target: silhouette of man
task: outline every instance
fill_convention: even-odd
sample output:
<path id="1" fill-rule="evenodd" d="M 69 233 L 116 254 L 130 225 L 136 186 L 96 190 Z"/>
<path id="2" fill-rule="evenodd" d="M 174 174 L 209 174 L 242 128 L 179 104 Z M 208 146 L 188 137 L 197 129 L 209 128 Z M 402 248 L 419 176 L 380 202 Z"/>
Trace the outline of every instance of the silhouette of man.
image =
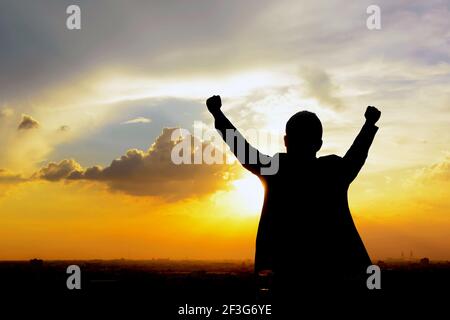
<path id="1" fill-rule="evenodd" d="M 213 96 L 205 102 L 215 121 L 215 126 L 244 167 L 259 177 L 265 188 L 265 196 L 256 241 L 255 269 L 257 273 L 270 269 L 274 275 L 274 293 L 282 296 L 292 289 L 319 292 L 325 290 L 349 290 L 365 288 L 366 270 L 371 262 L 351 216 L 348 204 L 347 193 L 350 184 L 356 177 L 363 165 L 378 128 L 375 124 L 380 118 L 381 112 L 370 105 L 365 112 L 365 123 L 352 145 L 344 157 L 330 155 L 317 158 L 316 154 L 322 146 L 322 125 L 316 114 L 306 111 L 301 111 L 292 116 L 286 124 L 286 133 L 284 140 L 287 152 L 279 153 L 272 157 L 262 154 L 248 143 L 221 111 L 221 96 Z M 277 157 L 279 167 L 275 174 L 262 175 L 261 170 Z M 244 141 L 244 156 L 239 154 L 239 138 Z M 252 154 L 257 156 L 257 161 L 249 161 Z"/>

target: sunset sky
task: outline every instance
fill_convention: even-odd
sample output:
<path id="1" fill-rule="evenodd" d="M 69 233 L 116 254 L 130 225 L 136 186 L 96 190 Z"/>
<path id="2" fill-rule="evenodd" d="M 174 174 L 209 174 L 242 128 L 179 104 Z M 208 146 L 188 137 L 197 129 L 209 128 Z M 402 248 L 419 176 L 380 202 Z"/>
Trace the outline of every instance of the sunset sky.
<path id="1" fill-rule="evenodd" d="M 282 138 L 286 121 L 295 111 L 306 110 L 316 112 L 324 126 L 324 144 L 318 155 L 345 153 L 364 122 L 364 111 L 367 105 L 376 105 L 382 112 L 379 129 L 365 166 L 351 187 L 349 197 L 353 217 L 372 259 L 399 258 L 402 251 L 408 256 L 450 259 L 450 4 L 447 0 L 375 1 L 381 9 L 381 30 L 368 30 L 366 9 L 374 1 L 214 0 L 160 1 L 97 1 L 1 0 L 0 9 L 0 260 L 40 258 L 53 259 L 129 258 L 252 259 L 263 190 L 258 180 L 238 165 L 174 165 L 170 158 L 172 130 L 178 127 L 192 131 L 195 122 L 206 130 L 214 126 L 205 106 L 205 99 L 214 94 L 222 95 L 224 111 L 242 131 L 258 129 Z M 81 9 L 82 30 L 67 30 L 66 25 L 66 7 L 77 3 Z M 252 141 L 261 151 L 271 154 L 284 150 L 283 144 Z"/>

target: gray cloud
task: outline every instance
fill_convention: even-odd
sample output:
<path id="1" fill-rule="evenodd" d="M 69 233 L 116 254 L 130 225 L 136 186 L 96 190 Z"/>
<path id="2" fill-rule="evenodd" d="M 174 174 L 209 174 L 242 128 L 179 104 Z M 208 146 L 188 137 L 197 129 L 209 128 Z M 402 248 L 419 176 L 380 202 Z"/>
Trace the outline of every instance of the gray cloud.
<path id="1" fill-rule="evenodd" d="M 75 160 L 67 159 L 57 163 L 50 163 L 35 174 L 35 178 L 39 178 L 51 181 L 67 180 L 72 181 L 76 180 L 95 181 L 105 183 L 113 191 L 118 191 L 137 196 L 159 196 L 164 198 L 179 199 L 211 193 L 217 190 L 226 188 L 228 181 L 223 178 L 238 174 L 238 165 L 216 164 L 209 165 L 205 164 L 187 164 L 175 165 L 171 159 L 171 152 L 175 142 L 171 141 L 171 135 L 175 128 L 165 128 L 148 151 L 133 149 L 129 150 L 119 158 L 112 161 L 110 165 L 104 168 L 95 166 L 84 169 Z M 201 148 L 205 148 L 208 144 L 204 141 Z M 215 152 L 221 153 L 216 148 Z"/>
<path id="2" fill-rule="evenodd" d="M 249 19 L 267 6 L 268 0 L 232 1 L 222 1 L 192 0 L 183 4 L 173 1 L 145 1 L 133 0 L 125 2 L 117 0 L 77 1 L 81 9 L 81 17 L 82 29 L 78 31 L 67 31 L 65 24 L 67 7 L 72 1 L 37 0 L 19 4 L 14 0 L 3 0 L 0 4 L 0 37 L 2 47 L 9 50 L 0 50 L 0 95 L 11 102 L 18 97 L 30 97 L 35 93 L 87 72 L 105 67 L 118 66 L 140 72 L 176 73 L 183 69 L 204 69 L 209 66 L 209 62 L 198 60 L 195 68 L 185 55 L 218 56 L 208 49 L 225 47 L 236 35 L 235 31 Z"/>
<path id="3" fill-rule="evenodd" d="M 39 128 L 39 122 L 32 117 L 24 114 L 23 116 L 22 114 L 22 119 L 18 127 L 18 130 L 26 130 L 30 129 Z"/>
<path id="4" fill-rule="evenodd" d="M 450 12 L 447 3 L 441 0 L 397 2 L 383 0 L 376 3 L 382 8 L 382 30 L 373 32 L 366 29 L 366 7 L 373 3 L 368 0 L 349 3 L 343 0 L 331 0 L 327 2 L 282 0 L 275 2 L 267 0 L 252 0 L 248 1 L 190 0 L 183 5 L 172 1 L 122 1 L 116 0 L 78 1 L 82 11 L 82 31 L 68 31 L 65 27 L 65 8 L 72 2 L 44 0 L 28 1 L 26 6 L 13 0 L 3 0 L 0 4 L 0 37 L 2 46 L 11 50 L 0 50 L 0 96 L 6 100 L 26 97 L 40 91 L 105 68 L 117 67 L 139 75 L 166 76 L 239 71 L 245 69 L 312 63 L 328 73 L 333 68 L 363 64 L 381 58 L 387 62 L 410 62 L 426 66 L 450 61 L 447 45 Z M 325 94 L 324 101 L 340 105 L 335 96 Z M 375 74 L 363 74 L 365 84 L 374 78 Z M 384 71 L 378 74 L 384 79 L 393 73 Z M 373 87 L 377 88 L 385 82 L 377 80 Z M 409 34 L 414 34 L 416 38 L 412 42 Z"/>
<path id="5" fill-rule="evenodd" d="M 48 164 L 44 167 L 40 169 L 36 174 L 35 172 L 34 178 L 38 178 L 50 181 L 58 181 L 67 178 L 72 172 L 77 171 L 81 171 L 82 169 L 81 165 L 76 162 L 75 160 L 71 159 L 64 159 L 58 163 L 52 162 Z"/>

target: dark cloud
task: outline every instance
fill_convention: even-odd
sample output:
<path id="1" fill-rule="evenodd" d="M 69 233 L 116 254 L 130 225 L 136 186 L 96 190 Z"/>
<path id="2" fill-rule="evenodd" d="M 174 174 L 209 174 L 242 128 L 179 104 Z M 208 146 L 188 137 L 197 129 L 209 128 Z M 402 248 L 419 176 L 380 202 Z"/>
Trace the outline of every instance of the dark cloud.
<path id="1" fill-rule="evenodd" d="M 7 100 L 26 96 L 91 72 L 112 66 L 152 75 L 188 73 L 204 73 L 265 66 L 308 61 L 331 68 L 340 65 L 350 65 L 356 62 L 366 62 L 373 57 L 382 57 L 387 60 L 418 60 L 428 63 L 449 61 L 447 38 L 449 14 L 447 1 L 438 0 L 401 2 L 381 0 L 377 3 L 382 8 L 383 28 L 389 28 L 389 33 L 371 32 L 365 26 L 367 16 L 366 9 L 372 2 L 367 0 L 351 2 L 340 0 L 320 1 L 214 0 L 166 1 L 77 0 L 81 10 L 82 30 L 70 31 L 65 28 L 65 9 L 73 2 L 67 1 L 35 0 L 24 3 L 14 0 L 1 0 L 0 5 L 0 36 L 2 48 L 9 48 L 0 52 L 0 96 Z M 409 37 L 405 37 L 405 29 L 416 35 L 417 41 L 410 41 Z"/>
<path id="2" fill-rule="evenodd" d="M 104 168 L 95 166 L 84 169 L 74 160 L 64 160 L 58 163 L 50 163 L 34 176 L 51 181 L 57 181 L 65 179 L 71 181 L 77 180 L 98 181 L 107 184 L 112 191 L 118 191 L 137 196 L 159 196 L 164 198 L 179 199 L 208 194 L 227 187 L 229 178 L 237 174 L 239 169 L 238 165 L 216 164 L 175 164 L 171 158 L 172 149 L 177 142 L 170 139 L 175 128 L 165 128 L 161 134 L 147 151 L 135 149 L 129 150 L 119 158 L 112 161 L 110 165 Z M 197 141 L 203 150 L 208 146 L 211 147 L 210 143 Z M 190 139 L 191 146 L 195 147 L 191 136 L 187 136 L 178 142 L 187 141 L 183 139 Z M 224 156 L 218 149 L 212 148 L 219 156 Z"/>
<path id="3" fill-rule="evenodd" d="M 64 159 L 58 163 L 52 162 L 46 166 L 42 168 L 36 173 L 35 172 L 34 178 L 38 178 L 51 181 L 58 181 L 67 178 L 72 172 L 77 171 L 81 171 L 82 169 L 81 165 L 76 162 L 75 160 L 71 159 Z"/>
<path id="4" fill-rule="evenodd" d="M 39 128 L 39 122 L 31 117 L 32 116 L 27 115 L 23 114 L 25 115 L 22 115 L 22 119 L 18 127 L 18 130 L 26 130 L 30 129 Z"/>
<path id="5" fill-rule="evenodd" d="M 66 7 L 74 3 L 67 1 L 37 0 L 19 4 L 14 0 L 1 0 L 0 5 L 0 37 L 2 47 L 9 50 L 0 50 L 0 95 L 9 101 L 19 97 L 31 97 L 35 93 L 96 69 L 101 69 L 112 65 L 155 73 L 155 69 L 165 72 L 178 72 L 181 67 L 187 68 L 192 62 L 186 64 L 185 55 L 200 52 L 202 58 L 213 53 L 205 48 L 213 47 L 222 48 L 237 35 L 238 26 L 267 6 L 268 0 L 230 1 L 191 0 L 185 3 L 170 1 L 146 1 L 132 0 L 125 2 L 119 0 L 75 1 L 81 7 L 81 30 L 69 31 L 66 27 Z M 197 67 L 205 67 L 205 62 L 199 61 Z M 176 57 L 176 66 L 172 59 Z"/>

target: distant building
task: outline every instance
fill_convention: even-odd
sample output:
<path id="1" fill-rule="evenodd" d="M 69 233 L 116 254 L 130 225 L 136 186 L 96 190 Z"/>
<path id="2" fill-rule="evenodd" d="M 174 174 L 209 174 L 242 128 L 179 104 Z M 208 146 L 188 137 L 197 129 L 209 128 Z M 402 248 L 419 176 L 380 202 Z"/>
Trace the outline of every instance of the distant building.
<path id="1" fill-rule="evenodd" d="M 425 258 L 427 257 L 420 259 L 420 264 L 424 265 L 428 265 L 429 263 L 429 258 Z"/>

